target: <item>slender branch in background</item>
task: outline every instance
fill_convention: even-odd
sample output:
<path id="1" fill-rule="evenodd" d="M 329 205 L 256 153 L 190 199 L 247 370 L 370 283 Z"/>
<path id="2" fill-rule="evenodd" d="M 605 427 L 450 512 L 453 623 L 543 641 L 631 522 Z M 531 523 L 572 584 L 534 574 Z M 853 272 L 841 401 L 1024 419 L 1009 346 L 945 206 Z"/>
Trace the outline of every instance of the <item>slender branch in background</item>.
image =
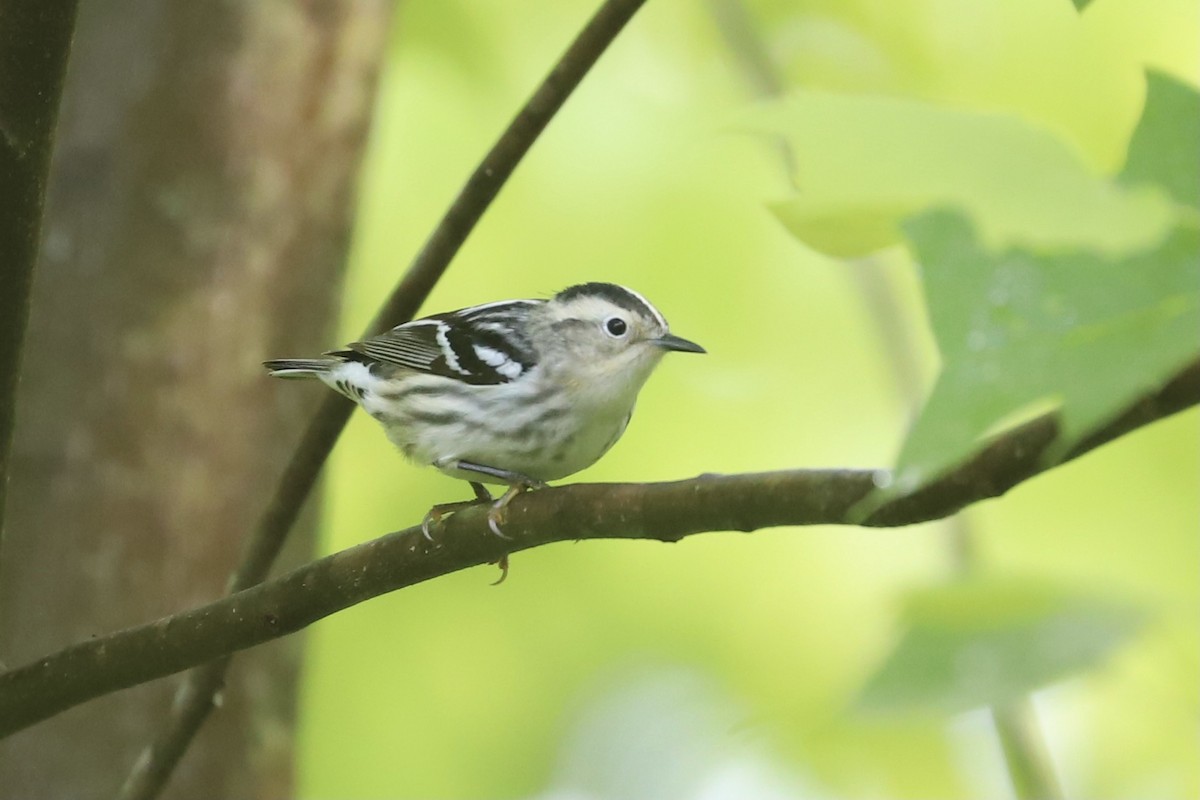
<path id="1" fill-rule="evenodd" d="M 924 384 L 918 359 L 918 349 L 910 327 L 905 324 L 904 316 L 894 290 L 873 258 L 845 264 L 867 308 L 868 316 L 874 323 L 895 383 L 903 396 L 915 407 L 923 396 Z M 760 33 L 759 27 L 742 0 L 708 0 L 709 8 L 729 49 L 752 92 L 763 99 L 783 97 L 786 83 L 771 59 L 767 45 Z M 781 137 L 776 143 L 781 168 L 791 187 L 796 188 L 799 177 L 796 155 L 786 140 Z"/>
<path id="2" fill-rule="evenodd" d="M 0 474 L 0 550 L 2 544 L 19 375 L 33 276 L 38 256 L 44 200 L 59 105 L 77 12 L 77 0 L 6 0 L 0 3 Z"/>
<path id="3" fill-rule="evenodd" d="M 134 628 L 77 644 L 0 675 L 0 738 L 89 699 L 170 674 L 288 634 L 340 610 L 379 595 L 550 542 L 604 538 L 642 539 L 674 542 L 699 532 L 736 530 L 747 531 L 783 525 L 852 524 L 851 511 L 876 485 L 872 470 L 801 470 L 741 475 L 705 475 L 690 480 L 645 484 L 580 484 L 537 491 L 517 497 L 508 508 L 505 540 L 489 532 L 486 506 L 470 507 L 449 517 L 430 542 L 417 526 L 360 544 L 213 603 Z M 1195 361 L 1157 392 L 1151 393 L 1055 462 L 1047 458 L 1060 434 L 1057 414 L 1046 415 L 1002 434 L 964 464 L 915 493 L 884 505 L 863 524 L 875 527 L 900 527 L 947 517 L 971 504 L 1001 495 L 1018 484 L 1135 429 L 1200 403 L 1200 361 Z"/>
<path id="4" fill-rule="evenodd" d="M 844 266 L 866 309 L 866 316 L 872 321 L 886 362 L 890 367 L 894 385 L 909 406 L 910 418 L 915 418 L 926 392 L 926 380 L 922 373 L 918 344 L 912 325 L 908 324 L 894 284 L 890 280 L 880 260 L 872 256 L 847 262 Z"/>
<path id="5" fill-rule="evenodd" d="M 901 303 L 892 284 L 876 259 L 866 258 L 845 265 L 874 325 L 895 385 L 914 416 L 918 411 L 925 391 L 916 338 L 910 325 L 906 324 Z M 991 710 L 997 733 L 1012 781 L 1020 798 L 1033 797 L 1052 800 L 1061 796 L 1032 703 L 1026 700 Z M 763 97 L 780 97 L 784 92 L 784 82 L 770 57 L 766 43 L 742 0 L 709 0 L 709 5 L 730 50 L 755 93 Z M 959 514 L 946 519 L 945 532 L 955 571 L 962 576 L 975 569 L 977 557 L 968 520 Z M 797 159 L 787 141 L 781 138 L 776 144 L 784 172 L 794 187 L 797 180 Z"/>
<path id="6" fill-rule="evenodd" d="M 784 93 L 784 82 L 772 61 L 765 43 L 759 33 L 758 26 L 749 11 L 741 0 L 708 0 L 708 7 L 729 50 L 735 59 L 752 92 L 762 98 L 781 97 Z M 791 188 L 797 188 L 798 170 L 795 154 L 786 139 L 781 136 L 775 139 L 775 146 L 783 168 L 784 175 Z"/>
<path id="7" fill-rule="evenodd" d="M 494 198 L 551 119 L 645 0 L 607 0 L 588 22 L 476 168 L 366 332 L 369 336 L 407 321 L 413 317 Z M 354 405 L 338 396 L 329 394 L 318 409 L 280 479 L 275 492 L 244 549 L 242 560 L 230 579 L 229 592 L 239 592 L 264 581 L 350 414 Z M 179 688 L 165 728 L 137 760 L 119 795 L 124 800 L 149 800 L 161 791 L 178 761 L 212 709 L 230 660 L 226 655 L 191 672 Z"/>
<path id="8" fill-rule="evenodd" d="M 1056 778 L 1031 698 L 1026 697 L 993 710 L 996 728 L 1012 782 L 1014 794 L 1018 800 L 1057 800 L 1064 796 Z"/>

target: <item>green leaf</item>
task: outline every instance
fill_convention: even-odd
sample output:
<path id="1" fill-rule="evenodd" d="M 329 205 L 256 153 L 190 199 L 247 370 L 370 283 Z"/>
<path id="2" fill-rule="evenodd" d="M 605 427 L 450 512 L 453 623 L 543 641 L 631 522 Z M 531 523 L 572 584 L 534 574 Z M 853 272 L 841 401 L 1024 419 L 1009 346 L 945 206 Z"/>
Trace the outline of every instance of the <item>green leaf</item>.
<path id="1" fill-rule="evenodd" d="M 930 319 L 943 359 L 943 369 L 903 448 L 891 494 L 911 489 L 967 456 L 983 435 L 1036 404 L 1062 404 L 1062 449 L 1162 381 L 1200 351 L 1200 239 L 1194 210 L 1200 207 L 1200 93 L 1171 79 L 1151 74 L 1143 117 L 1134 135 L 1121 183 L 1159 192 L 1175 203 L 1176 227 L 1158 243 L 1140 251 L 1115 255 L 1090 248 L 1055 249 L 1011 247 L 997 251 L 987 246 L 960 212 L 925 212 L 903 227 L 923 269 Z"/>
<path id="2" fill-rule="evenodd" d="M 1136 608 L 1098 600 L 1049 583 L 1023 579 L 988 579 L 954 583 L 917 592 L 907 599 L 903 616 L 905 631 L 899 643 L 870 680 L 859 698 L 859 707 L 870 710 L 929 709 L 950 713 L 1012 701 L 1038 688 L 1095 666 L 1141 627 L 1142 615 Z"/>
<path id="3" fill-rule="evenodd" d="M 1130 145 L 1126 164 L 1120 178 L 1122 183 L 1132 186 L 1147 183 L 1161 186 L 1176 202 L 1200 211 L 1200 93 L 1170 76 L 1152 71 L 1148 75 L 1147 97 L 1143 114 Z"/>
<path id="4" fill-rule="evenodd" d="M 900 98 L 803 92 L 753 110 L 748 120 L 751 128 L 785 137 L 795 154 L 798 194 L 771 207 L 789 231 L 814 249 L 836 256 L 859 256 L 901 241 L 900 222 L 909 216 L 930 207 L 951 205 L 964 209 L 989 245 L 1087 246 L 1120 253 L 1144 248 L 1160 240 L 1173 221 L 1171 205 L 1160 193 L 1133 186 L 1121 186 L 1087 168 L 1075 149 L 1046 129 L 1012 116 L 968 111 Z"/>
<path id="5" fill-rule="evenodd" d="M 1176 371 L 1200 350 L 1200 231 L 1182 224 L 1156 246 L 1134 254 L 1114 257 L 1083 250 L 1044 254 L 1016 247 L 995 254 L 983 245 L 964 216 L 951 210 L 924 213 L 904 226 L 923 269 L 931 323 L 943 357 L 943 369 L 900 454 L 895 491 L 909 490 L 967 456 L 985 433 L 1032 404 L 1047 401 L 1062 403 L 1062 447 L 1067 445 Z"/>

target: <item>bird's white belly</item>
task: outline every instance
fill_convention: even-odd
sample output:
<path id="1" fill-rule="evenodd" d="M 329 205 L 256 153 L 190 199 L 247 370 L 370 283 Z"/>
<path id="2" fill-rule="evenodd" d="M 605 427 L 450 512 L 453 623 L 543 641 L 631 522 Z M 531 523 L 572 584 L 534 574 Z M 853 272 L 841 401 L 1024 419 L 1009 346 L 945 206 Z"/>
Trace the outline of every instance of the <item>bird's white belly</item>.
<path id="1" fill-rule="evenodd" d="M 459 460 L 513 472 L 544 482 L 554 481 L 576 473 L 593 464 L 606 453 L 621 436 L 629 418 L 628 414 L 617 419 L 588 418 L 585 425 L 578 425 L 579 418 L 572 415 L 562 419 L 544 420 L 535 429 L 522 431 L 517 435 L 490 436 L 477 431 L 464 431 L 451 448 L 429 461 L 447 475 L 461 479 L 489 483 L 505 483 L 501 479 L 466 470 L 455 469 L 451 463 Z"/>
<path id="2" fill-rule="evenodd" d="M 368 395 L 360 401 L 365 409 L 381 423 L 391 441 L 408 457 L 418 464 L 432 465 L 454 478 L 487 483 L 506 483 L 503 479 L 453 467 L 458 460 L 515 473 L 541 481 L 559 480 L 591 465 L 608 451 L 624 431 L 632 411 L 633 400 L 603 409 L 581 409 L 572 404 L 570 396 L 547 397 L 541 386 L 532 381 L 523 385 L 509 384 L 465 387 L 458 383 L 450 395 L 429 398 L 426 404 L 421 397 L 411 398 L 402 408 Z"/>

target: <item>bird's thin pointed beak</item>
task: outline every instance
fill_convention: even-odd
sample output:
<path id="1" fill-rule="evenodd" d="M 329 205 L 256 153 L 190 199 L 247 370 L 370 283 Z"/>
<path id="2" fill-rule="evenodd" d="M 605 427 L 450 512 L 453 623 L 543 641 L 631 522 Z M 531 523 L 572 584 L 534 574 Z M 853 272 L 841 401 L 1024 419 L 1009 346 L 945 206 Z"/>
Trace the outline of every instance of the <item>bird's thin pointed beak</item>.
<path id="1" fill-rule="evenodd" d="M 697 353 L 706 353 L 706 351 L 702 346 L 684 338 L 669 333 L 658 338 L 651 340 L 653 344 L 666 350 Z"/>

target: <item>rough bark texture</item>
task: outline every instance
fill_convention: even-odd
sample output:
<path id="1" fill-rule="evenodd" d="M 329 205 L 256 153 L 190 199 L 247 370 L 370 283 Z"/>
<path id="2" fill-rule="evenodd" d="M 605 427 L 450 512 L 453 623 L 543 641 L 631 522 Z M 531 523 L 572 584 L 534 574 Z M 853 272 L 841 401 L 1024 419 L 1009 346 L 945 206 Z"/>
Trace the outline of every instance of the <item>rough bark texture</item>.
<path id="1" fill-rule="evenodd" d="M 13 665 L 66 644 L 218 597 L 308 412 L 298 393 L 284 392 L 263 377 L 258 362 L 271 355 L 314 350 L 327 341 L 348 239 L 355 173 L 362 152 L 390 4 L 384 0 L 276 1 L 164 3 L 153 0 L 94 0 L 81 8 L 59 131 L 19 399 L 4 575 L 0 576 L 0 658 Z M 289 794 L 295 644 L 265 648 L 240 664 L 223 695 L 222 708 L 188 754 L 168 792 L 169 797 L 277 797 Z M 88 704 L 0 743 L 0 795 L 23 798 L 111 796 L 169 706 L 173 680 Z M 293 544 L 307 554 L 307 536 Z"/>

